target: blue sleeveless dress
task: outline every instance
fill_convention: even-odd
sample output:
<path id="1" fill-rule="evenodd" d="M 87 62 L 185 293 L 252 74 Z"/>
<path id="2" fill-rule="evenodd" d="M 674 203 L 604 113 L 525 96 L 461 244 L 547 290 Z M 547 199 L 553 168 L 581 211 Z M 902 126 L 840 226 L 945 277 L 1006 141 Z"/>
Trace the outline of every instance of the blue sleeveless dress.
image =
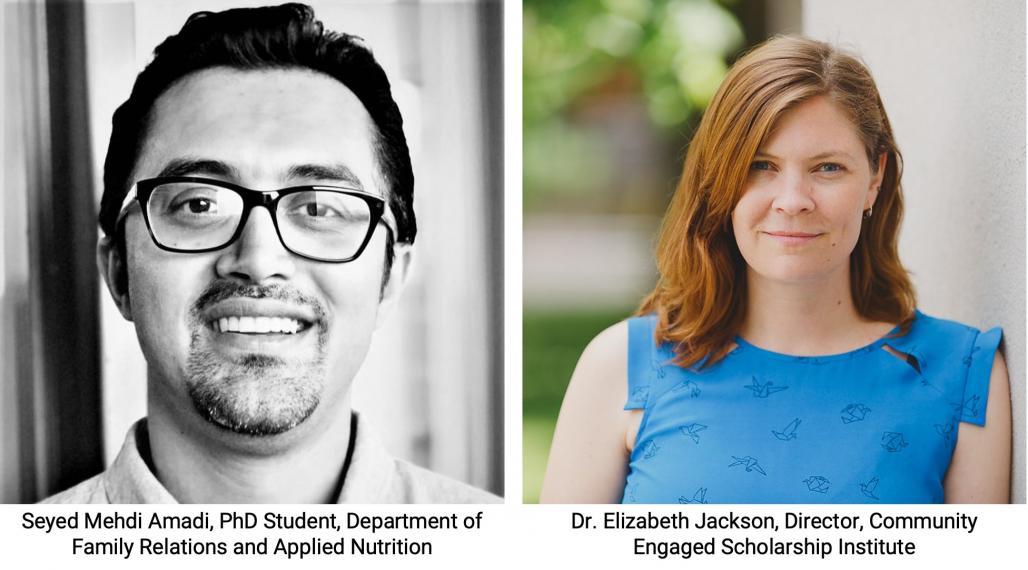
<path id="1" fill-rule="evenodd" d="M 1002 332 L 998 327 L 986 332 L 918 312 L 907 335 L 890 338 L 895 331 L 868 346 L 843 354 L 814 357 L 789 356 L 764 350 L 737 338 L 738 347 L 714 366 L 698 371 L 673 365 L 673 345 L 654 343 L 655 315 L 629 319 L 627 410 L 644 410 L 631 458 L 622 503 L 930 503 L 943 501 L 943 481 L 955 446 L 959 421 L 984 426 L 990 373 Z M 910 356 L 906 361 L 884 350 L 885 345 Z"/>

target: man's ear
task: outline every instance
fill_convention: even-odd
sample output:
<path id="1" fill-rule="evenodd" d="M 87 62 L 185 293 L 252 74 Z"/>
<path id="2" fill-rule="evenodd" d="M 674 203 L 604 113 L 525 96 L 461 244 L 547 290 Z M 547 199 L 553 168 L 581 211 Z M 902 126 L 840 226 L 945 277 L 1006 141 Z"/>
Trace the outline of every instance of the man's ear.
<path id="1" fill-rule="evenodd" d="M 394 257 L 386 283 L 382 290 L 380 303 L 376 321 L 376 328 L 383 324 L 398 302 L 400 295 L 405 286 L 410 270 L 413 254 L 413 245 L 404 243 L 398 243 L 393 246 L 394 250 Z"/>
<path id="2" fill-rule="evenodd" d="M 132 322 L 130 298 L 129 297 L 127 266 L 114 239 L 108 236 L 102 236 L 99 241 L 97 247 L 97 266 L 104 279 L 113 300 L 124 318 Z"/>

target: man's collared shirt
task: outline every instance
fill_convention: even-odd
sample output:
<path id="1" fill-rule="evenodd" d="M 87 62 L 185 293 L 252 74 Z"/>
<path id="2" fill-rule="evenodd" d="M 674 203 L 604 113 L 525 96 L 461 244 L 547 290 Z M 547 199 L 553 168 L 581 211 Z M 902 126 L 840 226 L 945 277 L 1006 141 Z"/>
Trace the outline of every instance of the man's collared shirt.
<path id="1" fill-rule="evenodd" d="M 368 428 L 367 423 L 357 416 L 353 455 L 337 503 L 428 504 L 489 503 L 501 502 L 498 497 L 458 481 L 392 457 Z M 106 471 L 67 490 L 45 499 L 42 503 L 68 504 L 170 504 L 178 502 L 163 486 L 150 469 L 139 450 L 136 433 L 146 434 L 146 420 L 142 419 L 131 427 L 116 459 Z"/>

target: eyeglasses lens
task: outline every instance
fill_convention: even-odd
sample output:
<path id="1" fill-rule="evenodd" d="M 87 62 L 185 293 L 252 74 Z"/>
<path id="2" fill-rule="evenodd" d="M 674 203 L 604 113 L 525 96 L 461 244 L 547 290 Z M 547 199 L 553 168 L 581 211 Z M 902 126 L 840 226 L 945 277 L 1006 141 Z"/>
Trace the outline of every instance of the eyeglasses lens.
<path id="1" fill-rule="evenodd" d="M 343 260 L 355 255 L 367 237 L 372 216 L 368 203 L 362 198 L 337 190 L 311 189 L 284 195 L 277 201 L 275 216 L 281 239 L 287 248 L 299 254 L 322 259 Z M 166 247 L 186 251 L 215 249 L 227 245 L 235 234 L 243 215 L 244 203 L 242 196 L 234 190 L 196 182 L 176 182 L 158 185 L 153 191 L 147 203 L 147 211 L 151 228 L 157 241 Z"/>

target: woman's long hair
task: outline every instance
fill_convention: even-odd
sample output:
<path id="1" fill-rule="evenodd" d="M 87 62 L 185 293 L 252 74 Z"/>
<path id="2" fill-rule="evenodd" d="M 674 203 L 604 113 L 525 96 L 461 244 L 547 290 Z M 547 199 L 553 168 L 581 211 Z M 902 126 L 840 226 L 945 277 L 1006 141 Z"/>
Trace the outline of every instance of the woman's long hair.
<path id="1" fill-rule="evenodd" d="M 740 255 L 731 226 L 731 215 L 745 187 L 752 159 L 780 116 L 798 103 L 821 95 L 830 99 L 850 118 L 863 144 L 873 173 L 877 173 L 879 155 L 886 154 L 885 172 L 870 219 L 864 219 L 857 244 L 850 257 L 850 289 L 858 315 L 868 320 L 899 323 L 905 331 L 914 316 L 915 298 L 913 287 L 898 257 L 897 240 L 903 209 L 900 185 L 902 160 L 876 86 L 867 68 L 856 58 L 822 42 L 785 35 L 771 39 L 744 56 L 732 66 L 705 113 L 689 147 L 683 173 L 662 224 L 656 252 L 659 279 L 653 291 L 643 300 L 638 314 L 657 314 L 656 342 L 670 341 L 677 346 L 675 363 L 684 366 L 714 363 L 727 353 L 746 313 L 746 264 Z"/>

